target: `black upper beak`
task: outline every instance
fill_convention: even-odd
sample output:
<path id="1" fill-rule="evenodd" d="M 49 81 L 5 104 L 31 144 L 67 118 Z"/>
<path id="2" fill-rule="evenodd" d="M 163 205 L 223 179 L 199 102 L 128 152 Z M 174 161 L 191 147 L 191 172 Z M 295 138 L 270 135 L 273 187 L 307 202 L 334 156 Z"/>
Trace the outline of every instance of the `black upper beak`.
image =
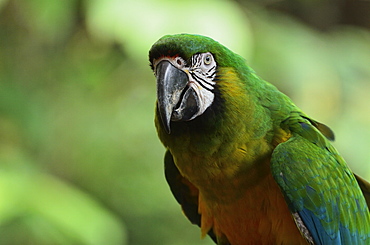
<path id="1" fill-rule="evenodd" d="M 157 88 L 158 110 L 165 129 L 167 133 L 171 133 L 170 127 L 170 123 L 172 114 L 174 109 L 179 102 L 181 98 L 182 94 L 188 83 L 188 78 L 186 73 L 172 65 L 169 61 L 164 60 L 159 63 L 156 68 L 157 84 Z"/>

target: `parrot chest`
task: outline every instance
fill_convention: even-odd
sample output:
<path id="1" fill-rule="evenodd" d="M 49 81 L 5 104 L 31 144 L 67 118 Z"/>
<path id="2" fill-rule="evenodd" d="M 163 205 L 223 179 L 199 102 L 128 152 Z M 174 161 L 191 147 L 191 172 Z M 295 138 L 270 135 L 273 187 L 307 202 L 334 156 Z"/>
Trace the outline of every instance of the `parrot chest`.
<path id="1" fill-rule="evenodd" d="M 212 228 L 216 235 L 222 240 L 226 238 L 232 245 L 259 244 L 308 244 L 301 235 L 295 223 L 280 191 L 272 176 L 269 175 L 259 184 L 247 189 L 241 197 L 227 203 L 221 203 L 213 201 L 207 201 L 200 191 L 199 202 L 199 211 L 202 217 L 201 228 L 203 236 Z"/>

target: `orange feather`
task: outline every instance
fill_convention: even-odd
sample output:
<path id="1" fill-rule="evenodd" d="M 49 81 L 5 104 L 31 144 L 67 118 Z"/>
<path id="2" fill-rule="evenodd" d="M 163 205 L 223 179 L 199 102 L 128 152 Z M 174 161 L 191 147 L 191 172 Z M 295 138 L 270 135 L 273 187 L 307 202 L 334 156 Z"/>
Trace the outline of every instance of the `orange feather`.
<path id="1" fill-rule="evenodd" d="M 222 204 L 204 199 L 200 192 L 199 201 L 199 211 L 202 216 L 201 228 L 203 237 L 213 226 L 213 230 L 217 237 L 227 237 L 228 241 L 233 245 L 242 245 L 251 244 L 256 245 L 271 244 L 292 245 L 307 244 L 306 240 L 301 235 L 295 223 L 278 186 L 270 173 L 261 182 L 246 190 L 243 196 L 232 202 Z"/>

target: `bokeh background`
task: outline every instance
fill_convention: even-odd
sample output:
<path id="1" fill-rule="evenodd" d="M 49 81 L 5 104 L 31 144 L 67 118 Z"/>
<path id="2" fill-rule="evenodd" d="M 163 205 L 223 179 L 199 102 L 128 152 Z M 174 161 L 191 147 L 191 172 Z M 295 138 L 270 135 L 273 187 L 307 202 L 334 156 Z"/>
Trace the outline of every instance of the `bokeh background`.
<path id="1" fill-rule="evenodd" d="M 189 224 L 171 194 L 163 176 L 163 159 L 164 149 L 157 138 L 153 122 L 155 98 L 155 79 L 148 65 L 147 53 L 152 44 L 163 35 L 174 33 L 197 33 L 212 37 L 243 56 L 259 75 L 277 86 L 294 100 L 296 104 L 312 117 L 331 126 L 336 133 L 336 146 L 354 171 L 370 181 L 370 0 L 275 0 L 233 1 L 211 0 L 183 1 L 153 0 L 58 0 L 0 0 L 0 245 L 50 245 L 139 245 L 156 244 L 160 245 L 213 244 L 208 237 L 201 241 L 199 229 Z"/>

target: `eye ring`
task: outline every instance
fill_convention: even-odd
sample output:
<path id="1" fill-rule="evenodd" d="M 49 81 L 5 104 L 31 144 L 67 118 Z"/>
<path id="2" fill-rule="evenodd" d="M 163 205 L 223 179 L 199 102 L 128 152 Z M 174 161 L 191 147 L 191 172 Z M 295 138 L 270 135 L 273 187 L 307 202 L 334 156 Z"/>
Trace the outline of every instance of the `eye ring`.
<path id="1" fill-rule="evenodd" d="M 177 57 L 175 57 L 174 62 L 173 64 L 178 67 L 181 68 L 187 63 L 179 56 Z"/>
<path id="2" fill-rule="evenodd" d="M 212 60 L 212 55 L 211 54 L 207 54 L 204 58 L 203 60 L 204 64 L 208 65 L 211 64 Z"/>

